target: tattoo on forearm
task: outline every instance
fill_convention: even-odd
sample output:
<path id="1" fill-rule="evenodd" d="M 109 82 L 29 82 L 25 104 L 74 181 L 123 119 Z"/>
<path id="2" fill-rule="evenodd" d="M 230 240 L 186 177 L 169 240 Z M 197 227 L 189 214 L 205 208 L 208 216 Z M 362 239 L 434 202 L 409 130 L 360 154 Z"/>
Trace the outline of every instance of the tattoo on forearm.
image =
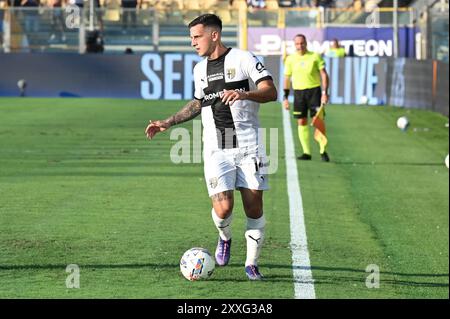
<path id="1" fill-rule="evenodd" d="M 186 104 L 181 110 L 172 116 L 167 119 L 168 124 L 171 126 L 185 122 L 190 120 L 198 116 L 201 112 L 201 102 L 198 100 L 194 99 Z"/>
<path id="2" fill-rule="evenodd" d="M 233 192 L 231 191 L 224 191 L 226 192 L 219 193 L 212 196 L 211 197 L 212 201 L 214 202 L 218 201 L 222 201 L 230 199 L 233 199 Z"/>

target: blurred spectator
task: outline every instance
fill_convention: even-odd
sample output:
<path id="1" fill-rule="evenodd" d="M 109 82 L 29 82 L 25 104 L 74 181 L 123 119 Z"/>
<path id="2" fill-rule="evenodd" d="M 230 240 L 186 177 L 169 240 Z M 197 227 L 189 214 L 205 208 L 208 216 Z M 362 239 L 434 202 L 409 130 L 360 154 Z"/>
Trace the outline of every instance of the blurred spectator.
<path id="1" fill-rule="evenodd" d="M 124 9 L 122 15 L 122 28 L 124 32 L 128 27 L 136 28 L 137 24 L 137 14 L 136 10 L 140 9 L 142 6 L 142 0 L 121 0 L 121 7 Z"/>
<path id="2" fill-rule="evenodd" d="M 333 39 L 330 44 L 330 47 L 327 53 L 326 52 L 326 56 L 334 58 L 341 58 L 346 56 L 345 50 L 344 48 L 340 46 L 338 39 Z"/>
<path id="3" fill-rule="evenodd" d="M 39 26 L 39 9 L 38 11 L 39 4 L 39 0 L 20 0 L 18 3 L 14 0 L 14 6 L 19 5 L 21 10 L 17 12 L 17 16 L 22 23 L 22 26 L 24 38 L 24 47 L 33 49 L 37 46 L 35 44 L 38 36 Z"/>
<path id="4" fill-rule="evenodd" d="M 103 25 L 102 14 L 101 10 L 98 10 L 102 7 L 101 6 L 100 0 L 93 0 L 93 4 L 96 18 L 100 29 L 102 33 L 104 28 Z M 85 6 L 88 10 L 90 6 L 90 0 L 68 0 L 68 4 L 75 5 L 79 7 L 80 8 L 84 8 Z M 89 14 L 88 17 L 89 19 Z"/>
<path id="5" fill-rule="evenodd" d="M 72 5 L 75 5 L 81 8 L 83 8 L 84 4 L 84 0 L 69 0 L 68 3 Z"/>
<path id="6" fill-rule="evenodd" d="M 104 51 L 104 42 L 103 37 L 99 30 L 95 30 L 93 31 L 88 31 L 86 34 L 86 53 L 103 53 Z"/>
<path id="7" fill-rule="evenodd" d="M 65 37 L 64 27 L 65 23 L 63 13 L 62 11 L 63 3 L 65 6 L 66 0 L 49 0 L 49 6 L 53 9 L 51 10 L 52 14 L 51 20 L 52 30 L 53 32 L 50 37 L 50 41 L 52 41 L 56 39 L 56 33 L 58 33 L 60 40 L 64 42 L 66 41 L 66 35 Z"/>
<path id="8" fill-rule="evenodd" d="M 39 13 L 38 9 L 39 5 L 39 0 L 21 0 L 20 2 L 20 6 L 25 9 L 22 11 L 24 18 L 24 28 L 26 33 L 34 33 L 39 31 Z"/>
<path id="9" fill-rule="evenodd" d="M 334 7 L 334 1 L 332 0 L 314 0 L 314 3 L 316 7 L 318 7 L 329 8 Z"/>
<path id="10" fill-rule="evenodd" d="M 311 0 L 297 0 L 298 2 L 298 6 L 303 7 L 311 7 Z"/>
<path id="11" fill-rule="evenodd" d="M 296 4 L 296 0 L 280 0 L 278 1 L 279 3 L 279 7 L 294 7 L 298 4 Z"/>
<path id="12" fill-rule="evenodd" d="M 0 48 L 3 48 L 3 36 L 4 30 L 3 32 L 4 14 L 4 10 L 7 6 L 7 4 L 6 0 L 0 0 Z"/>
<path id="13" fill-rule="evenodd" d="M 266 8 L 266 2 L 263 0 L 247 0 L 247 3 L 248 7 L 257 8 Z"/>
<path id="14" fill-rule="evenodd" d="M 364 1 L 362 0 L 353 0 L 353 8 L 358 11 L 359 11 L 360 9 L 361 11 L 364 6 Z"/>

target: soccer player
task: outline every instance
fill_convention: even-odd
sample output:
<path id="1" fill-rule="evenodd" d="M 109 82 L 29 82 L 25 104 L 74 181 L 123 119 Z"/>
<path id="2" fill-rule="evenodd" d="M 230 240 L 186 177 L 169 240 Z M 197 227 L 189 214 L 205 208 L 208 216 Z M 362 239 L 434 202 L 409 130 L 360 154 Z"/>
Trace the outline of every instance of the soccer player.
<path id="1" fill-rule="evenodd" d="M 297 158 L 300 160 L 311 160 L 310 137 L 308 122 L 308 110 L 311 118 L 315 116 L 321 104 L 328 104 L 328 85 L 329 81 L 324 61 L 320 55 L 307 50 L 307 40 L 304 35 L 300 34 L 295 36 L 294 41 L 297 52 L 287 57 L 285 61 L 284 76 L 284 94 L 283 105 L 286 110 L 289 110 L 289 103 L 288 99 L 291 85 L 291 78 L 294 91 L 294 107 L 293 116 L 297 119 L 298 125 L 298 134 L 303 151 L 302 155 Z M 329 156 L 326 151 L 326 143 L 323 139 L 319 142 L 321 158 L 324 162 L 329 162 Z"/>
<path id="2" fill-rule="evenodd" d="M 203 129 L 204 173 L 209 195 L 212 201 L 212 218 L 219 233 L 219 237 L 215 255 L 217 265 L 226 266 L 229 262 L 232 240 L 231 227 L 235 188 L 240 191 L 247 220 L 247 228 L 245 235 L 247 246 L 247 257 L 245 263 L 245 273 L 250 280 L 261 280 L 262 276 L 258 268 L 258 260 L 264 239 L 265 219 L 263 212 L 263 191 L 268 189 L 267 168 L 268 164 L 265 151 L 260 144 L 258 112 L 260 103 L 277 100 L 277 92 L 271 75 L 255 55 L 247 51 L 226 47 L 221 40 L 222 21 L 214 14 L 205 14 L 196 18 L 189 24 L 191 43 L 198 54 L 205 58 L 194 67 L 194 80 L 195 86 L 194 99 L 186 104 L 180 111 L 164 120 L 150 122 L 145 131 L 148 138 L 152 139 L 156 133 L 162 132 L 174 125 L 188 121 L 201 114 Z"/>

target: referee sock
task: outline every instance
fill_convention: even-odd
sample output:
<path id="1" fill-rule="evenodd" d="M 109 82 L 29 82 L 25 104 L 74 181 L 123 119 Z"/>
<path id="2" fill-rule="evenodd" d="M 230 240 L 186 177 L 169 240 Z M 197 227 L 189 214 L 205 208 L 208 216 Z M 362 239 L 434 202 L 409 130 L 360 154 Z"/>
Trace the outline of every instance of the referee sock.
<path id="1" fill-rule="evenodd" d="M 257 266 L 262 246 L 264 241 L 265 219 L 264 215 L 257 219 L 247 218 L 247 229 L 245 233 L 245 237 L 247 242 L 247 257 L 245 262 L 245 266 L 253 265 Z"/>
<path id="2" fill-rule="evenodd" d="M 320 153 L 321 154 L 325 153 L 326 149 L 326 144 L 325 144 L 321 141 L 320 143 L 319 141 Z"/>
<path id="3" fill-rule="evenodd" d="M 212 218 L 217 229 L 218 229 L 220 237 L 224 240 L 227 241 L 231 239 L 231 226 L 232 218 L 233 214 L 230 214 L 227 218 L 223 219 L 219 218 L 216 214 L 214 208 L 213 208 L 211 212 L 212 214 Z"/>
<path id="4" fill-rule="evenodd" d="M 310 144 L 310 136 L 309 127 L 306 125 L 299 125 L 298 128 L 298 132 L 299 138 L 303 151 L 304 155 L 305 154 L 311 155 Z"/>

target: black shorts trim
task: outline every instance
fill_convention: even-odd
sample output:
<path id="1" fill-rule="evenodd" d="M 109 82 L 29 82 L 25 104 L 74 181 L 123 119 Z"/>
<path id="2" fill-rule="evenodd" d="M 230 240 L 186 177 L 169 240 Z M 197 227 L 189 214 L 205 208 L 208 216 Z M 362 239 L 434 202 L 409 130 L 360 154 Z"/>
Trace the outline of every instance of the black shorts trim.
<path id="1" fill-rule="evenodd" d="M 294 90 L 294 109 L 293 114 L 294 118 L 308 118 L 308 111 L 311 118 L 316 115 L 317 111 L 321 104 L 321 86 L 309 89 L 301 90 Z"/>

